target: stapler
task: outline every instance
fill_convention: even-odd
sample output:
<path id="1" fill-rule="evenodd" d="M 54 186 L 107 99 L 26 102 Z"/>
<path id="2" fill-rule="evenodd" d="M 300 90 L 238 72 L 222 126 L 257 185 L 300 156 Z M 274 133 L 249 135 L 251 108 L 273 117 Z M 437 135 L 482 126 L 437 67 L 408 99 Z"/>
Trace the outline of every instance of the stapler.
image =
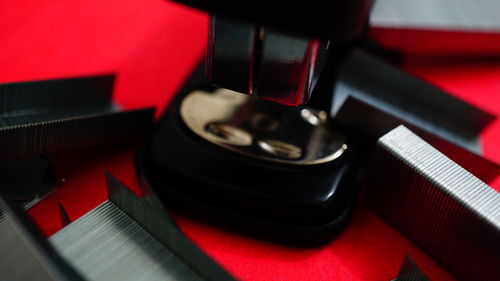
<path id="1" fill-rule="evenodd" d="M 138 155 L 137 167 L 142 182 L 153 187 L 168 204 L 206 221 L 287 244 L 318 244 L 332 239 L 347 222 L 359 197 L 362 171 L 376 140 L 401 124 L 418 133 L 426 141 L 440 149 L 463 155 L 463 159 L 476 159 L 478 148 L 478 132 L 492 121 L 493 117 L 392 66 L 377 58 L 380 54 L 397 61 L 399 54 L 381 48 L 366 38 L 370 11 L 375 1 L 368 0 L 315 2 L 308 5 L 302 3 L 272 6 L 259 1 L 231 3 L 178 0 L 182 3 L 211 12 L 206 60 L 193 74 L 165 112 L 157 128 Z"/>
<path id="2" fill-rule="evenodd" d="M 259 1 L 255 2 L 234 3 L 185 1 L 179 2 L 212 12 L 206 60 L 192 76 L 165 112 L 157 129 L 139 154 L 137 167 L 143 183 L 152 186 L 168 203 L 195 216 L 232 229 L 286 243 L 301 244 L 326 242 L 346 224 L 358 197 L 358 173 L 362 157 L 361 140 L 357 135 L 335 124 L 329 114 L 331 94 L 334 84 L 333 74 L 343 53 L 360 38 L 366 27 L 371 0 L 345 1 L 319 2 L 315 5 L 292 4 L 274 7 Z"/>

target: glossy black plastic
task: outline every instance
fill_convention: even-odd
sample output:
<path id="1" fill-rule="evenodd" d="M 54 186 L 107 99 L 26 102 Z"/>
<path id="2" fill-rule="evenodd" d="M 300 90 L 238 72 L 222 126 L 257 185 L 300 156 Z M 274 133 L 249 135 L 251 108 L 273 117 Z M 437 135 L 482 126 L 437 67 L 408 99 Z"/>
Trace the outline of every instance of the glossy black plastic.
<path id="1" fill-rule="evenodd" d="M 210 13 L 247 21 L 251 23 L 274 28 L 286 32 L 298 34 L 308 37 L 318 37 L 332 39 L 336 45 L 340 41 L 350 41 L 361 36 L 368 22 L 369 13 L 374 1 L 375 0 L 341 0 L 319 1 L 301 1 L 273 2 L 257 0 L 249 1 L 229 1 L 215 0 L 209 1 L 187 0 L 174 0 L 177 2 L 210 12 Z"/>
<path id="2" fill-rule="evenodd" d="M 348 148 L 344 154 L 332 162 L 309 166 L 282 164 L 257 159 L 236 153 L 210 143 L 191 132 L 182 121 L 179 114 L 179 105 L 184 95 L 203 83 L 199 84 L 193 81 L 205 81 L 195 74 L 193 79 L 167 108 L 156 130 L 139 154 L 137 159 L 138 169 L 141 179 L 154 188 L 167 205 L 204 220 L 247 233 L 289 244 L 316 244 L 329 240 L 347 222 L 358 195 L 357 175 L 359 171 L 358 143 L 355 138 L 348 138 Z"/>

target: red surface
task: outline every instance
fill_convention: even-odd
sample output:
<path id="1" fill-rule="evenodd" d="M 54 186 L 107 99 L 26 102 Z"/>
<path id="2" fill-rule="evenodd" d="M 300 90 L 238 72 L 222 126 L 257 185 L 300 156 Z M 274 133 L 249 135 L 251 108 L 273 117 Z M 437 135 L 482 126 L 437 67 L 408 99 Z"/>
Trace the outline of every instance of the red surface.
<path id="1" fill-rule="evenodd" d="M 454 58 L 464 60 L 470 60 L 479 57 L 482 59 L 494 58 L 498 61 L 500 57 L 500 30 L 494 31 L 452 30 L 405 28 L 376 27 L 370 30 L 370 37 L 380 44 L 389 49 L 400 51 L 404 52 L 415 64 L 422 60 L 440 60 Z"/>
<path id="2" fill-rule="evenodd" d="M 207 16 L 161 0 L 77 1 L 48 0 L 44 1 L 3 0 L 0 11 L 0 82 L 8 82 L 113 72 L 119 75 L 114 95 L 117 102 L 128 108 L 150 105 L 164 106 L 202 54 L 206 38 Z M 182 229 L 203 249 L 238 278 L 245 280 L 392 280 L 405 254 L 410 254 L 414 259 L 433 280 L 454 280 L 416 247 L 370 211 L 360 206 L 346 232 L 329 244 L 317 249 L 293 249 L 230 233 L 178 215 L 175 216 Z M 44 201 L 32 208 L 29 212 L 48 236 L 61 227 L 57 214 L 57 201 L 62 202 L 71 218 L 75 219 L 106 199 L 103 173 L 108 170 L 133 189 L 138 190 L 132 159 L 136 147 L 116 146 L 65 153 L 56 156 L 57 171 L 65 179 L 60 188 Z M 474 65 L 415 66 L 407 65 L 407 69 L 449 91 L 453 94 L 500 117 L 500 63 L 483 63 Z M 496 121 L 482 134 L 486 156 L 500 164 L 500 123 Z M 498 179 L 491 184 L 498 189 L 500 183 Z"/>

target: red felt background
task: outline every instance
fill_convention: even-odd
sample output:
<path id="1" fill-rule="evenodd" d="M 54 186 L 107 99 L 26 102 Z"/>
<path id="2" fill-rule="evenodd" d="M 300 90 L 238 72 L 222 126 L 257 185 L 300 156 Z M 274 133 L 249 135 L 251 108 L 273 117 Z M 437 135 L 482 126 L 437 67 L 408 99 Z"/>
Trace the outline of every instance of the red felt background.
<path id="1" fill-rule="evenodd" d="M 118 77 L 113 98 L 126 109 L 155 105 L 160 112 L 203 53 L 207 34 L 208 15 L 160 0 L 94 0 L 80 1 L 46 0 L 42 1 L 24 0 L 2 0 L 0 7 L 0 82 L 24 81 L 114 72 Z M 392 280 L 405 254 L 409 253 L 433 280 L 453 280 L 447 273 L 416 247 L 365 207 L 360 206 L 346 232 L 329 244 L 317 249 L 295 249 L 260 241 L 218 229 L 176 214 L 175 217 L 188 236 L 212 257 L 238 278 L 244 280 Z M 61 228 L 56 203 L 62 202 L 71 218 L 75 219 L 106 199 L 103 173 L 108 170 L 133 189 L 138 190 L 133 164 L 134 146 L 113 146 L 89 149 L 61 154 L 55 156 L 59 174 L 64 178 L 60 188 L 45 200 L 30 210 L 30 214 L 48 236 Z M 484 61 L 479 63 L 417 64 L 404 65 L 406 69 L 459 97 L 493 114 L 500 116 L 500 63 Z M 485 156 L 500 164 L 500 122 L 496 121 L 482 133 Z M 500 179 L 490 183 L 495 189 L 500 190 Z"/>

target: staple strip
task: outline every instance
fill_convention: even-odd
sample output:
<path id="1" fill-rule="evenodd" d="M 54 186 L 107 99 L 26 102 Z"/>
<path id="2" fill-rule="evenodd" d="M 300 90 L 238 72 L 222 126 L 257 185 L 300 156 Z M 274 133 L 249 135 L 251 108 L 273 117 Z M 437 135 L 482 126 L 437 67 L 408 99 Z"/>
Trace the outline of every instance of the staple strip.
<path id="1" fill-rule="evenodd" d="M 144 134 L 151 125 L 154 115 L 154 108 L 136 110 L 120 112 L 109 112 L 68 118 L 20 125 L 9 127 L 0 128 L 0 161 L 3 161 L 34 156 L 51 152 L 56 152 L 64 150 L 100 144 L 116 140 L 127 140 Z"/>
<path id="2" fill-rule="evenodd" d="M 402 125 L 380 138 L 374 153 L 373 162 L 366 179 L 368 201 L 385 219 L 418 244 L 460 279 L 493 281 L 500 280 L 500 268 L 497 264 L 500 260 L 500 194 L 458 165 Z"/>
<path id="3" fill-rule="evenodd" d="M 142 186 L 143 197 L 138 197 L 110 174 L 106 174 L 106 181 L 108 189 L 109 200 L 100 205 L 82 217 L 67 226 L 49 239 L 61 255 L 88 280 L 182 280 L 235 281 L 232 277 L 218 265 L 195 246 L 181 231 L 166 211 L 156 195 L 148 186 Z"/>
<path id="4" fill-rule="evenodd" d="M 234 278 L 196 247 L 181 231 L 165 210 L 155 193 L 147 186 L 142 187 L 143 197 L 138 197 L 108 173 L 106 179 L 108 189 L 109 199 L 55 234 L 47 241 L 21 208 L 12 202 L 3 200 L 0 195 L 0 208 L 4 208 L 6 216 L 0 223 L 0 233 L 11 240 L 0 239 L 0 248 L 6 259 L 0 259 L 0 276 L 15 276 L 7 280 L 28 280 L 44 281 L 53 280 L 104 280 L 137 281 L 141 280 L 224 281 L 234 281 Z"/>
<path id="5" fill-rule="evenodd" d="M 88 280 L 119 280 L 123 281 L 130 280 L 203 280 L 192 271 L 167 248 L 111 202 L 107 201 L 102 204 L 62 230 L 51 237 L 50 241 L 62 256 L 68 261 Z"/>
<path id="6" fill-rule="evenodd" d="M 397 278 L 393 281 L 429 281 L 429 280 L 413 260 L 408 256 L 406 256 L 403 261 L 400 267 L 400 269 Z"/>
<path id="7" fill-rule="evenodd" d="M 494 121 L 496 117 L 448 94 L 443 91 L 412 76 L 360 50 L 354 50 L 340 70 L 338 81 L 336 85 L 332 103 L 331 114 L 338 123 L 357 129 L 377 139 L 389 131 L 402 124 L 411 128 L 417 128 L 433 136 L 447 141 L 479 155 L 482 155 L 479 137 L 481 131 Z"/>
<path id="8" fill-rule="evenodd" d="M 0 232 L 1 234 L 0 249 L 2 253 L 2 259 L 0 262 L 0 272 L 2 280 L 22 280 L 45 281 L 54 281 L 58 280 L 57 275 L 52 272 L 47 264 L 46 259 L 38 257 L 36 249 L 30 249 L 31 245 L 18 234 L 16 227 L 12 226 L 10 221 L 6 220 L 0 220 Z"/>
<path id="9" fill-rule="evenodd" d="M 4 217 L 0 222 L 0 251 L 2 254 L 0 261 L 0 279 L 9 281 L 20 280 L 45 281 L 84 281 L 53 249 L 48 243 L 43 235 L 37 228 L 21 207 L 10 201 L 6 201 L 0 195 L 0 209 L 3 209 Z"/>
<path id="10" fill-rule="evenodd" d="M 111 105 L 111 98 L 115 77 L 111 75 L 96 76 L 36 81 L 8 83 L 0 84 L 0 116 L 9 116 L 34 115 L 44 113 L 52 109 L 58 109 L 64 111 L 71 112 L 75 109 L 81 109 L 91 107 L 105 107 Z"/>
<path id="11" fill-rule="evenodd" d="M 104 143 L 114 140 L 120 140 L 142 135 L 152 124 L 154 112 L 153 108 L 120 112 L 112 102 L 111 97 L 115 77 L 111 75 L 39 81 L 0 84 L 0 161 L 31 157 L 47 153 Z"/>

